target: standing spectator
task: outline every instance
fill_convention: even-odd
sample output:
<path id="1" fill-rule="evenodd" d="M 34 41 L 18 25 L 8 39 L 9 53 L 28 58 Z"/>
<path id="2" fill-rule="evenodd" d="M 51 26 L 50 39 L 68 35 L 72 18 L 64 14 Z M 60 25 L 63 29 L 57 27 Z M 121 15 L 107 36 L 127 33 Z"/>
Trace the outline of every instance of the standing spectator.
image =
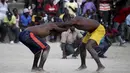
<path id="1" fill-rule="evenodd" d="M 10 43 L 15 43 L 13 42 L 18 43 L 18 36 L 19 32 L 17 28 L 16 27 L 16 19 L 14 15 L 12 13 L 8 12 L 7 13 L 6 15 L 8 16 L 5 17 L 3 22 L 5 22 L 3 23 L 7 25 L 9 39 L 10 41 Z M 13 32 L 15 36 L 15 40 L 13 39 L 12 32 Z"/>
<path id="2" fill-rule="evenodd" d="M 29 10 L 26 8 L 25 8 L 22 15 L 20 17 L 20 28 L 23 30 L 29 26 L 31 22 L 31 16 L 29 14 Z"/>
<path id="3" fill-rule="evenodd" d="M 0 22 L 3 20 L 6 15 L 6 13 L 8 10 L 8 4 L 7 6 L 6 0 L 0 0 Z"/>
<path id="4" fill-rule="evenodd" d="M 0 26 L 0 42 L 2 42 L 3 43 L 7 33 L 7 26 L 5 24 L 1 23 Z"/>
<path id="5" fill-rule="evenodd" d="M 13 11 L 13 13 L 16 19 L 16 27 L 20 29 L 19 24 L 20 18 L 17 8 L 14 8 Z"/>
<path id="6" fill-rule="evenodd" d="M 70 0 L 70 1 L 65 3 L 65 9 L 66 7 L 69 11 L 69 13 L 75 17 L 76 15 L 77 10 L 78 6 L 78 4 L 74 1 L 76 0 Z"/>
<path id="7" fill-rule="evenodd" d="M 83 2 L 83 0 L 77 0 L 78 7 L 77 11 L 77 15 L 79 15 L 80 16 L 82 12 L 81 6 Z"/>
<path id="8" fill-rule="evenodd" d="M 14 8 L 13 11 L 13 13 L 16 19 L 15 29 L 17 30 L 15 37 L 16 37 L 15 43 L 18 43 L 19 42 L 18 35 L 19 37 L 20 29 L 19 24 L 20 18 L 17 8 Z"/>
<path id="9" fill-rule="evenodd" d="M 28 8 L 32 7 L 32 1 L 34 0 L 24 0 L 25 6 L 24 4 L 24 8 Z"/>
<path id="10" fill-rule="evenodd" d="M 63 57 L 61 58 L 66 59 L 67 57 L 68 56 L 72 54 L 73 54 L 72 57 L 75 57 L 78 56 L 79 53 L 79 48 L 78 47 L 80 45 L 81 39 L 82 38 L 82 34 L 76 31 L 74 27 L 71 27 L 68 31 L 62 32 L 62 34 L 61 34 L 61 48 L 63 52 Z M 75 51 L 75 48 L 77 48 L 77 50 Z M 78 41 L 77 40 L 78 40 Z M 77 41 L 77 42 L 76 41 Z"/>
<path id="11" fill-rule="evenodd" d="M 130 13 L 126 18 L 126 38 L 125 39 L 126 41 L 130 41 Z"/>
<path id="12" fill-rule="evenodd" d="M 44 9 L 47 14 L 47 15 L 52 17 L 56 16 L 56 15 L 58 12 L 59 7 L 57 3 L 56 5 L 53 4 L 54 0 L 48 0 L 48 2 L 45 6 Z"/>
<path id="13" fill-rule="evenodd" d="M 97 2 L 98 6 L 97 4 L 98 8 L 99 12 L 98 10 L 99 16 L 98 14 L 99 18 L 99 21 L 104 22 L 102 23 L 106 26 L 110 25 L 111 19 L 111 7 L 113 3 L 113 0 L 97 0 Z"/>
<path id="14" fill-rule="evenodd" d="M 96 8 L 92 0 L 88 0 L 88 2 L 86 2 L 83 8 L 83 12 L 82 15 L 83 15 L 87 14 L 85 13 L 89 11 L 92 15 L 91 15 L 92 17 L 95 12 L 96 12 Z"/>
<path id="15" fill-rule="evenodd" d="M 33 0 L 34 5 L 35 3 L 35 7 L 33 11 L 35 13 L 37 13 L 39 11 L 43 11 L 45 2 L 45 0 Z"/>
<path id="16" fill-rule="evenodd" d="M 0 33 L 1 37 L 0 38 L 0 42 L 4 42 L 4 39 L 6 35 L 7 29 L 6 28 L 6 24 L 5 26 L 2 22 L 4 18 L 5 16 L 6 18 L 6 13 L 8 10 L 8 6 L 6 2 L 6 0 L 0 0 Z"/>

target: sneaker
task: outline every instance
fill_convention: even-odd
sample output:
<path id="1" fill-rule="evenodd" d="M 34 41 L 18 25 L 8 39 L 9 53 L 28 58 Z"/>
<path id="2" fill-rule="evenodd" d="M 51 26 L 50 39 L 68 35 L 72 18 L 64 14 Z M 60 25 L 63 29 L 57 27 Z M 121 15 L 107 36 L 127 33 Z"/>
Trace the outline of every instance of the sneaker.
<path id="1" fill-rule="evenodd" d="M 124 41 L 120 43 L 119 46 L 123 46 L 126 42 L 127 41 Z"/>
<path id="2" fill-rule="evenodd" d="M 10 44 L 14 44 L 14 41 L 10 41 Z"/>

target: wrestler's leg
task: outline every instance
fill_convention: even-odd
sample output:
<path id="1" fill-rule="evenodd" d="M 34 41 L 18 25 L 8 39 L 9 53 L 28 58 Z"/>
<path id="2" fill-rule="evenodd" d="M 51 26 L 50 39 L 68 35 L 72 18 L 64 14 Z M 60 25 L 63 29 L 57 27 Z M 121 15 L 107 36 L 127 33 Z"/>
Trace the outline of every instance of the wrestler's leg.
<path id="1" fill-rule="evenodd" d="M 42 71 L 43 69 L 43 67 L 48 56 L 50 50 L 50 46 L 48 45 L 47 44 L 45 51 L 44 49 L 41 55 L 41 59 L 39 65 L 39 70 Z"/>
<path id="2" fill-rule="evenodd" d="M 86 63 L 86 47 L 85 49 L 86 44 L 85 43 L 81 43 L 80 47 L 79 45 L 80 50 L 80 54 L 81 62 L 81 66 L 78 68 L 79 70 L 87 68 Z"/>
<path id="3" fill-rule="evenodd" d="M 102 64 L 101 61 L 100 61 L 97 53 L 94 49 L 95 46 L 96 48 L 97 44 L 94 40 L 90 39 L 90 41 L 89 39 L 86 45 L 86 47 L 88 51 L 94 59 L 96 62 L 98 67 L 97 71 L 99 71 L 105 68 Z"/>
<path id="4" fill-rule="evenodd" d="M 40 51 L 34 55 L 34 59 L 32 69 L 32 71 L 38 70 L 37 63 L 38 65 L 38 61 L 40 57 L 41 51 Z"/>

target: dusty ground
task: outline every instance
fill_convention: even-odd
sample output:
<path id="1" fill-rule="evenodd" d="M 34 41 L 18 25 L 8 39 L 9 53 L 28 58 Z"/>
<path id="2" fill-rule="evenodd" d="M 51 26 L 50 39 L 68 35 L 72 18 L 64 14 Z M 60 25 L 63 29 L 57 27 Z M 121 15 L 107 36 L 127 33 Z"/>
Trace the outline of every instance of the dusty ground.
<path id="1" fill-rule="evenodd" d="M 35 73 L 33 72 L 31 72 L 32 61 L 33 59 L 33 55 L 28 48 L 27 48 L 22 44 L 0 44 L 0 73 Z M 71 55 L 69 58 L 70 59 L 61 59 L 62 55 L 61 50 L 59 46 L 59 43 L 49 43 L 51 47 L 51 52 L 50 50 L 49 56 L 46 63 L 44 68 L 47 72 L 52 73 L 96 73 L 97 66 L 95 62 L 91 57 L 89 53 L 88 52 L 88 56 L 86 60 L 87 64 L 87 69 L 80 71 L 76 71 L 76 70 L 80 65 L 80 60 L 79 56 L 78 59 L 71 59 Z M 129 58 L 130 52 L 130 44 L 127 43 L 126 46 L 128 47 L 120 47 L 115 44 L 111 47 L 109 49 L 105 55 L 109 56 L 108 57 L 107 59 L 101 59 L 102 63 L 105 65 L 106 69 L 100 73 L 130 73 L 130 56 Z M 37 73 L 39 73 L 40 72 L 35 72 Z M 44 73 L 46 72 L 41 72 Z"/>

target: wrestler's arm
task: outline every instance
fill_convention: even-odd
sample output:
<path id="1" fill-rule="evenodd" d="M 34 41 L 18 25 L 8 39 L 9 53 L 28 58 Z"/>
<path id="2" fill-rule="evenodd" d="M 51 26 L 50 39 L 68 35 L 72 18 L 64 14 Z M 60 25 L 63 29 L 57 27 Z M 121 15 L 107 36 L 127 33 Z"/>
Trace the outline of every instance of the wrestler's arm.
<path id="1" fill-rule="evenodd" d="M 64 28 L 58 27 L 56 24 L 55 26 L 54 24 L 53 29 L 59 32 L 67 31 L 69 28 Z"/>
<path id="2" fill-rule="evenodd" d="M 57 27 L 54 28 L 55 30 L 61 32 L 66 31 L 70 28 L 61 28 L 57 26 Z"/>
<path id="3" fill-rule="evenodd" d="M 72 25 L 76 23 L 76 21 L 72 20 L 64 22 L 55 22 L 55 24 L 59 27 L 66 28 L 64 27 L 69 27 L 74 26 Z"/>

